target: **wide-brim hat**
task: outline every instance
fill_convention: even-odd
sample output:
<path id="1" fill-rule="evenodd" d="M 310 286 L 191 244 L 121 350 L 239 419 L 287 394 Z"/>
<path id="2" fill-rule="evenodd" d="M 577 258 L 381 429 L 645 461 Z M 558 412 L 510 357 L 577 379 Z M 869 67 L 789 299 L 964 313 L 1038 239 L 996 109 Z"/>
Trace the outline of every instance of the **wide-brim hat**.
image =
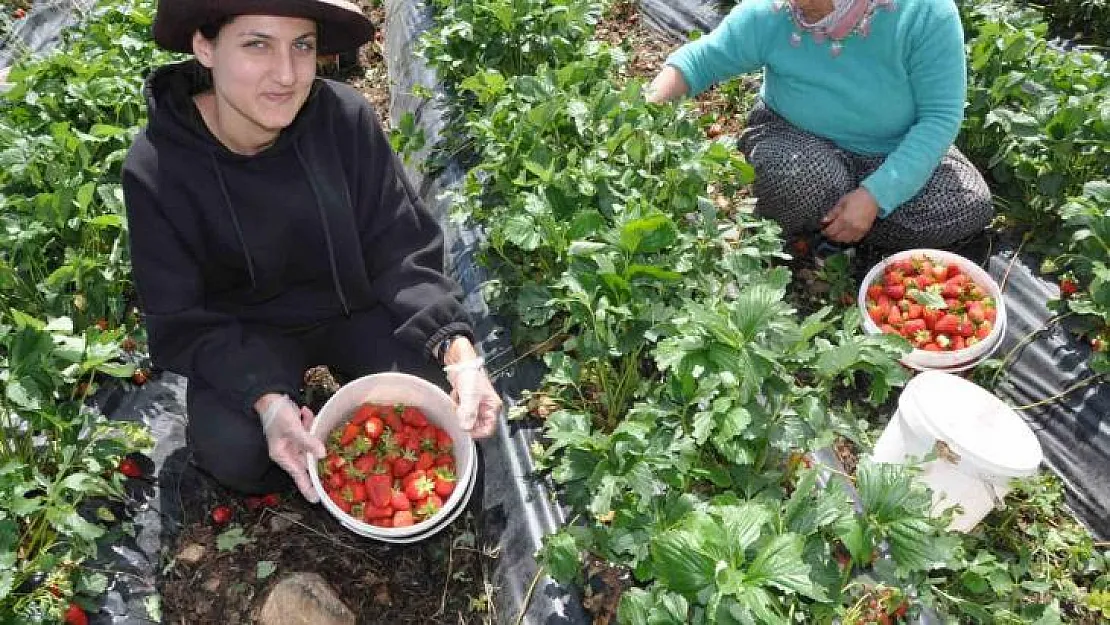
<path id="1" fill-rule="evenodd" d="M 372 23 L 354 3 L 343 0 L 159 0 L 152 30 L 155 42 L 165 49 L 176 52 L 191 53 L 194 33 L 203 26 L 229 16 L 250 15 L 267 15 L 305 18 L 314 20 L 320 27 L 320 35 L 316 46 L 320 54 L 331 54 L 355 50 L 373 37 L 374 28 Z"/>

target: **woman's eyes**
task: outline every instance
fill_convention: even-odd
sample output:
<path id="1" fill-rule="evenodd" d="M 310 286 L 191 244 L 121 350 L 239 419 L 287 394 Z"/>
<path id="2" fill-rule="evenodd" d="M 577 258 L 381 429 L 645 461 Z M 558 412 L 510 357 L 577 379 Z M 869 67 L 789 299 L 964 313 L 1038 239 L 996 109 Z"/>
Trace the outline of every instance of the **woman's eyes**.
<path id="1" fill-rule="evenodd" d="M 316 50 L 316 46 L 315 42 L 309 41 L 298 41 L 293 44 L 294 49 L 298 51 L 308 52 Z M 254 49 L 265 49 L 270 47 L 270 42 L 263 40 L 256 40 L 254 41 L 249 41 L 243 45 L 244 47 Z"/>

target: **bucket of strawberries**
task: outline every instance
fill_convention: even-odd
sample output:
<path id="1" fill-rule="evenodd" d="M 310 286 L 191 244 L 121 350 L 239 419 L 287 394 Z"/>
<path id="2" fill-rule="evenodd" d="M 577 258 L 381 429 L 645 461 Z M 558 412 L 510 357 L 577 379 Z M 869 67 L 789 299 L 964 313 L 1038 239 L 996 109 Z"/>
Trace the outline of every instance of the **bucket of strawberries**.
<path id="1" fill-rule="evenodd" d="M 325 443 L 326 457 L 317 461 L 310 459 L 309 474 L 324 507 L 346 527 L 359 535 L 395 543 L 412 543 L 431 536 L 453 521 L 465 508 L 476 482 L 476 447 L 469 435 L 458 426 L 453 402 L 446 393 L 426 380 L 407 374 L 388 372 L 361 377 L 343 386 L 322 406 L 310 432 Z"/>
<path id="2" fill-rule="evenodd" d="M 958 371 L 969 369 L 991 356 L 998 347 L 1005 332 L 1006 310 L 999 285 L 987 272 L 968 259 L 950 252 L 930 249 L 914 249 L 892 255 L 872 268 L 861 284 L 858 299 L 865 331 L 871 334 L 883 333 L 900 335 L 911 343 L 913 350 L 900 361 L 912 369 Z"/>

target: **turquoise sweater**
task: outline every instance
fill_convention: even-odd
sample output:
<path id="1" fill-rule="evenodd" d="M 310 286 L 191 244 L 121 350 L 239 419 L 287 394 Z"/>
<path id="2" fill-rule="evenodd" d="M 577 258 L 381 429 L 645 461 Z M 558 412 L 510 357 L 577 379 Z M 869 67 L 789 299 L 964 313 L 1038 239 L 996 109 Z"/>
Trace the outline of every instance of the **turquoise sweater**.
<path id="1" fill-rule="evenodd" d="M 760 69 L 765 72 L 761 95 L 768 106 L 795 126 L 828 139 L 847 151 L 865 155 L 888 155 L 883 165 L 861 183 L 878 201 L 881 217 L 886 217 L 922 189 L 956 137 L 962 121 L 967 86 L 963 32 L 954 0 L 898 0 L 894 10 L 879 8 L 872 15 L 869 35 L 854 34 L 845 39 L 839 56 L 832 55 L 829 41 L 818 43 L 807 33 L 792 42 L 792 35 L 797 32 L 788 7 L 775 11 L 773 0 L 744 0 L 709 34 L 677 49 L 666 62 L 680 70 L 693 96 L 722 80 Z"/>

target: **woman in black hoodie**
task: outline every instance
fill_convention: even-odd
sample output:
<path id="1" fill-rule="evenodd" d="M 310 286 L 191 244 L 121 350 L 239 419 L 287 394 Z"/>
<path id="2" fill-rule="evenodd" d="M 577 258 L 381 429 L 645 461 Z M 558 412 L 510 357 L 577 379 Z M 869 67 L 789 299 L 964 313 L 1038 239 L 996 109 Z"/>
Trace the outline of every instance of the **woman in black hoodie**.
<path id="1" fill-rule="evenodd" d="M 313 415 L 295 402 L 306 366 L 328 364 L 349 378 L 394 368 L 443 383 L 444 371 L 457 398 L 459 422 L 477 438 L 492 434 L 502 405 L 482 367 L 458 286 L 443 273 L 443 233 L 410 187 L 370 105 L 350 86 L 315 78 L 316 54 L 354 50 L 372 37 L 372 25 L 356 6 L 343 0 L 160 0 L 153 28 L 155 41 L 168 50 L 193 53 L 194 59 L 158 68 L 146 82 L 150 122 L 130 148 L 123 171 L 134 277 L 144 312 L 154 364 L 188 377 L 188 440 L 198 464 L 227 486 L 248 493 L 272 492 L 288 484 L 290 476 L 307 499 L 316 500 L 307 476 L 306 451 L 323 457 L 323 445 L 307 434 Z"/>

